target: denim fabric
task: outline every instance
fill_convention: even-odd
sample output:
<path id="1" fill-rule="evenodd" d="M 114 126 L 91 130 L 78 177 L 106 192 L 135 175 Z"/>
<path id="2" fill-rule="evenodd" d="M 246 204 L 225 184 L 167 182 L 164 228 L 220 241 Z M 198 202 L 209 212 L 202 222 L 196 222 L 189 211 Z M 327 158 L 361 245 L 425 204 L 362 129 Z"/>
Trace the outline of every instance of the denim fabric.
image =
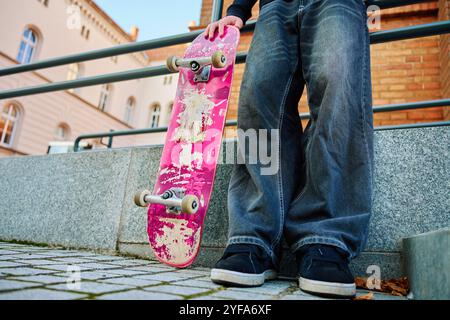
<path id="1" fill-rule="evenodd" d="M 240 93 L 238 127 L 243 130 L 254 129 L 267 129 L 270 140 L 273 129 L 278 130 L 280 143 L 277 150 L 272 150 L 269 143 L 268 152 L 278 153 L 279 169 L 274 175 L 261 175 L 262 162 L 236 164 L 230 181 L 228 203 L 230 219 L 229 244 L 250 243 L 263 247 L 277 266 L 283 235 L 294 252 L 307 244 L 326 244 L 336 246 L 346 251 L 350 259 L 358 255 L 366 243 L 372 203 L 373 153 L 373 123 L 370 66 L 370 55 L 366 8 L 363 0 L 273 0 L 262 7 L 252 40 Z M 305 87 L 312 118 L 306 127 L 302 129 L 297 106 Z M 238 156 L 246 161 L 251 156 L 240 138 Z"/>

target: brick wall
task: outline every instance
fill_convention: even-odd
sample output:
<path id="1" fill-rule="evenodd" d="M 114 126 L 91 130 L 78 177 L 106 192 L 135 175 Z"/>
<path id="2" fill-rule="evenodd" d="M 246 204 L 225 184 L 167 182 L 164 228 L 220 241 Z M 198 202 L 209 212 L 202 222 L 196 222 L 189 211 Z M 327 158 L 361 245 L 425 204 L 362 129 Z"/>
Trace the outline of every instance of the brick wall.
<path id="1" fill-rule="evenodd" d="M 440 56 L 441 78 L 441 90 L 443 98 L 450 98 L 450 35 L 441 35 L 440 38 Z M 443 21 L 450 20 L 450 0 L 439 0 L 439 20 Z M 450 107 L 444 108 L 444 116 L 445 120 L 450 120 Z"/>
<path id="2" fill-rule="evenodd" d="M 372 75 L 374 106 L 380 105 L 439 99 L 441 98 L 441 85 L 439 55 L 440 51 L 439 36 L 391 42 L 371 46 L 372 60 Z M 384 30 L 421 24 L 435 22 L 438 14 L 437 3 L 431 3 L 404 7 L 383 11 L 381 16 L 382 30 Z M 375 114 L 375 125 L 388 125 L 435 121 L 442 120 L 443 116 L 442 108 L 434 108 Z"/>
<path id="3" fill-rule="evenodd" d="M 450 36 L 442 37 L 431 37 L 373 45 L 371 49 L 372 55 L 372 73 L 374 105 L 392 104 L 446 98 L 450 98 L 450 77 L 449 64 Z M 407 6 L 382 11 L 381 22 L 381 28 L 384 30 L 427 23 L 449 19 L 450 0 L 437 0 L 430 3 Z M 424 109 L 376 114 L 374 118 L 375 126 L 437 121 L 450 117 L 449 108 L 438 108 Z M 236 67 L 232 94 L 228 116 L 228 119 L 236 119 L 240 84 L 244 69 L 244 64 Z M 212 9 L 212 0 L 204 0 L 201 12 L 200 25 L 196 28 L 204 28 L 210 21 Z M 241 40 L 239 51 L 247 51 L 251 41 L 251 34 L 243 34 Z M 305 93 L 299 105 L 300 112 L 308 112 Z M 233 0 L 224 0 L 224 13 Z M 253 18 L 257 18 L 258 12 L 258 4 L 253 11 Z"/>

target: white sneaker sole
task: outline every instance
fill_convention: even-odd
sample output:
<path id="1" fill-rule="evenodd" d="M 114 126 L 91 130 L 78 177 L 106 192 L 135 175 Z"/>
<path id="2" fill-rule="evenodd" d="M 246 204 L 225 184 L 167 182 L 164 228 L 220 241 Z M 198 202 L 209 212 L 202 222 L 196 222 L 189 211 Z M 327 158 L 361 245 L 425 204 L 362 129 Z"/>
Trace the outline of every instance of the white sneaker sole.
<path id="1" fill-rule="evenodd" d="M 309 293 L 318 294 L 337 297 L 354 297 L 356 294 L 356 286 L 354 283 L 350 284 L 336 283 L 312 280 L 300 277 L 299 282 L 300 289 L 304 291 Z"/>
<path id="2" fill-rule="evenodd" d="M 277 273 L 273 270 L 268 270 L 263 273 L 259 274 L 250 274 L 221 269 L 211 269 L 211 280 L 216 283 L 236 285 L 243 286 L 259 286 L 263 285 L 266 280 L 272 280 L 277 278 Z"/>

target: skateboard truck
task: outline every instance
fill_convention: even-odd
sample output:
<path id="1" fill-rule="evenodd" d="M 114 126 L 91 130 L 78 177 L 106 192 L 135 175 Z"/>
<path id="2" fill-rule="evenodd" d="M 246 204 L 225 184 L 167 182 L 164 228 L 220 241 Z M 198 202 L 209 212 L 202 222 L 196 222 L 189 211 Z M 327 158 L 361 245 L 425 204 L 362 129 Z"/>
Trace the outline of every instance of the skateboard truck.
<path id="1" fill-rule="evenodd" d="M 146 207 L 150 204 L 158 204 L 165 205 L 170 213 L 181 214 L 179 213 L 195 214 L 199 207 L 199 202 L 198 198 L 194 195 L 185 195 L 185 190 L 180 188 L 173 188 L 166 191 L 161 195 L 152 195 L 150 191 L 146 190 L 136 193 L 134 197 L 134 201 L 136 205 L 142 207 Z"/>
<path id="2" fill-rule="evenodd" d="M 224 68 L 227 63 L 227 59 L 222 51 L 216 51 L 212 56 L 195 58 L 179 58 L 175 56 L 170 56 L 167 60 L 166 64 L 169 71 L 174 72 L 178 72 L 180 67 L 189 68 L 195 75 L 194 82 L 205 82 L 209 81 L 211 70 L 211 65 L 217 68 Z"/>

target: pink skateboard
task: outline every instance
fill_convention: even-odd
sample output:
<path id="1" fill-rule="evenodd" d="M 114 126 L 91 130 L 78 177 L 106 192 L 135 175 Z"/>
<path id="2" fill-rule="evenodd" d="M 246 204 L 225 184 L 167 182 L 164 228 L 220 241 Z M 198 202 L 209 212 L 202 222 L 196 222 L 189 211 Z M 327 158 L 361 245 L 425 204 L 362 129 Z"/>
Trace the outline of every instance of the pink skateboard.
<path id="1" fill-rule="evenodd" d="M 225 35 L 221 38 L 217 35 L 212 39 L 207 39 L 202 35 L 196 38 L 186 51 L 183 58 L 170 57 L 167 61 L 168 68 L 173 72 L 179 72 L 179 79 L 176 96 L 156 181 L 153 192 L 146 191 L 136 194 L 135 203 L 140 206 L 148 206 L 148 233 L 149 241 L 155 255 L 160 262 L 176 267 L 183 268 L 192 264 L 199 252 L 203 229 L 203 225 L 212 191 L 228 106 L 230 94 L 239 35 L 239 30 L 234 27 L 225 27 Z"/>

